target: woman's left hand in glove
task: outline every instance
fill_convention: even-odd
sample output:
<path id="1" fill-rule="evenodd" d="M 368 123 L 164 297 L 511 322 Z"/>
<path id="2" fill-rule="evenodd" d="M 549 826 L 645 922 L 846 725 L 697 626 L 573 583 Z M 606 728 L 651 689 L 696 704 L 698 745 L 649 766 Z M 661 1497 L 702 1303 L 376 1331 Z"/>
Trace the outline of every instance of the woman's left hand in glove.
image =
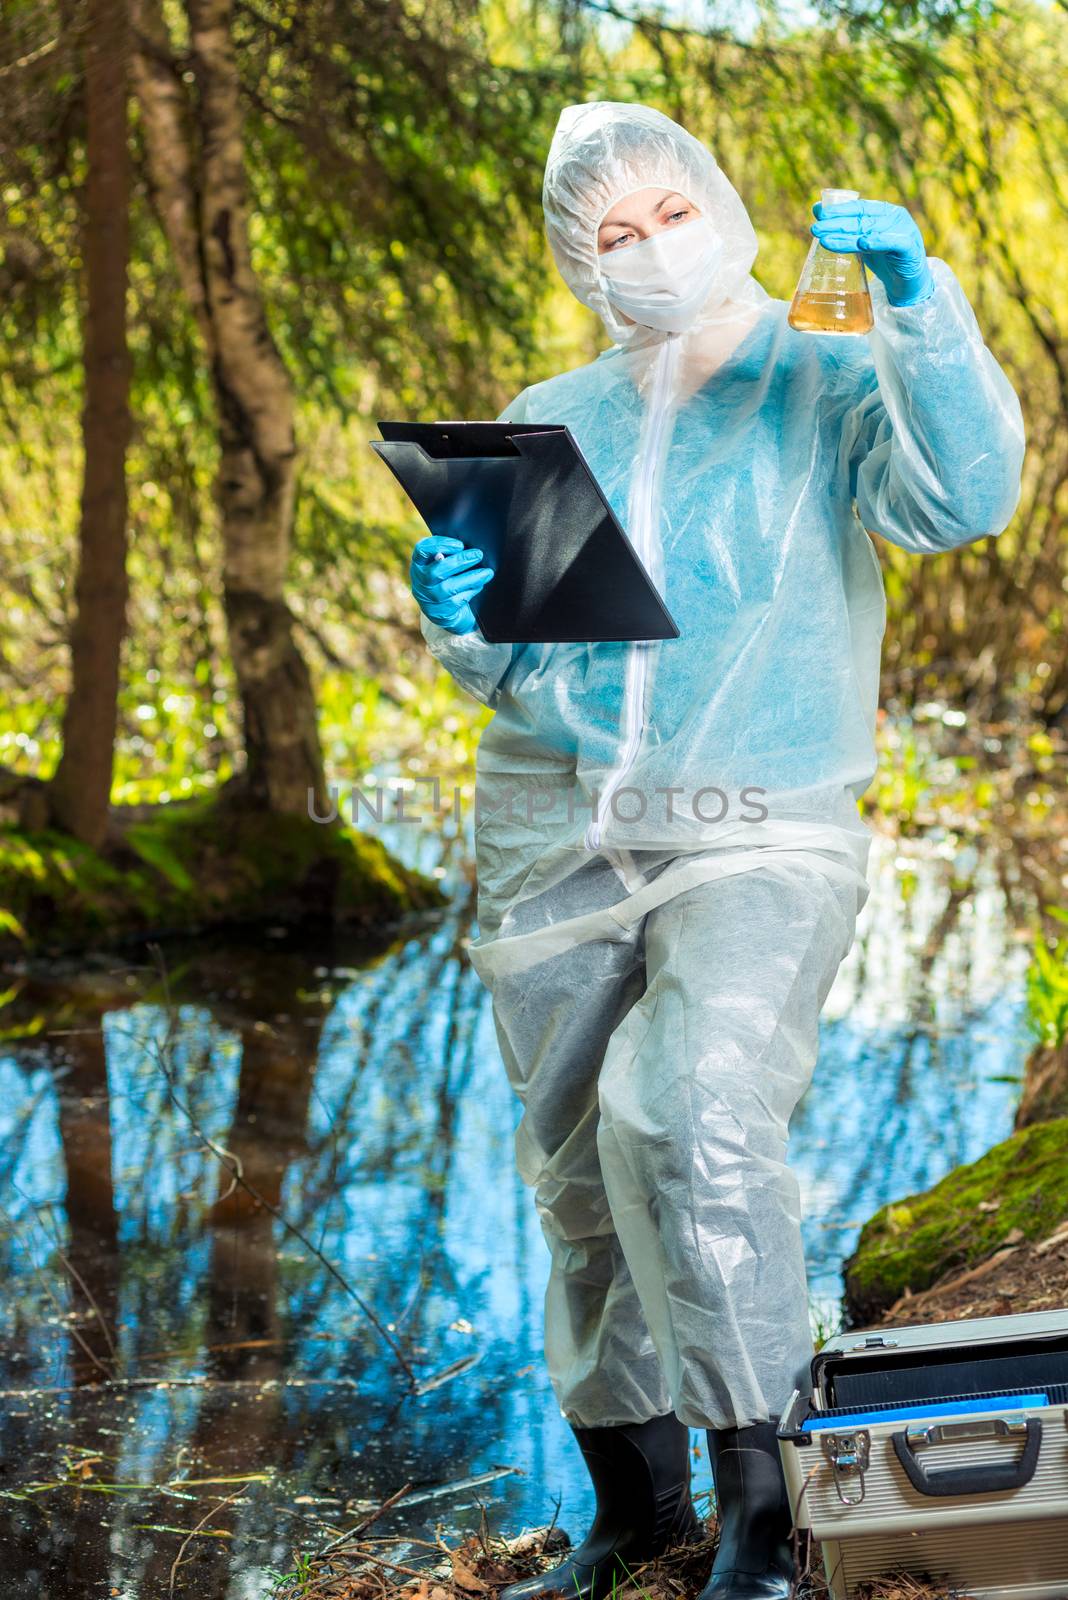
<path id="1" fill-rule="evenodd" d="M 835 254 L 858 253 L 866 266 L 885 286 L 890 304 L 899 307 L 911 305 L 927 298 L 935 288 L 921 232 L 906 208 L 896 204 L 861 198 L 832 204 L 816 203 L 813 209 L 817 219 L 810 230 L 823 247 Z"/>

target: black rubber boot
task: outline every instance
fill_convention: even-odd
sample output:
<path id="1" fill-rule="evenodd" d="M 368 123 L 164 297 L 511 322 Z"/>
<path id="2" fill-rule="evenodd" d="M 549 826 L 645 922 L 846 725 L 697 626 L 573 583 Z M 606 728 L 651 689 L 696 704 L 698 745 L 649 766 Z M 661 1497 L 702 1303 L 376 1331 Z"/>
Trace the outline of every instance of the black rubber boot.
<path id="1" fill-rule="evenodd" d="M 776 1438 L 776 1419 L 743 1427 L 707 1431 L 721 1538 L 710 1580 L 697 1600 L 787 1600 L 793 1591 L 794 1559 L 791 1540 L 792 1516 Z"/>
<path id="2" fill-rule="evenodd" d="M 604 1600 L 634 1569 L 677 1545 L 698 1539 L 703 1532 L 690 1498 L 689 1430 L 671 1413 L 640 1424 L 593 1428 L 572 1427 L 594 1486 L 597 1501 L 594 1521 L 586 1537 L 563 1563 L 551 1570 L 505 1587 L 499 1600 L 536 1600 L 558 1592 L 573 1600 Z"/>

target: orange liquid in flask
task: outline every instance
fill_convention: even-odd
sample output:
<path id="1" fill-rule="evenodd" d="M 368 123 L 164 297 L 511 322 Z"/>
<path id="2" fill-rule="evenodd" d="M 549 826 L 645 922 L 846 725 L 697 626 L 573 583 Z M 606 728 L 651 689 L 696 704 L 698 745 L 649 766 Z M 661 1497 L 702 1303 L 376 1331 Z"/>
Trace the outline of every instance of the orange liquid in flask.
<path id="1" fill-rule="evenodd" d="M 839 334 L 862 334 L 873 328 L 874 320 L 864 265 L 857 254 L 833 254 L 814 239 L 786 319 L 797 331 Z M 826 205 L 858 198 L 857 191 L 828 189 L 822 191 L 821 198 Z"/>

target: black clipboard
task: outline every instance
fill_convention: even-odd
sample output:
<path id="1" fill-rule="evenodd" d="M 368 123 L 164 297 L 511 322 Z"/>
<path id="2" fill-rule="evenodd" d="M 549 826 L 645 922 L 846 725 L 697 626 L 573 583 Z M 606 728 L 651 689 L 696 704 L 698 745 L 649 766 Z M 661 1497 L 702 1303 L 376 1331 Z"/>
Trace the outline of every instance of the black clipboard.
<path id="1" fill-rule="evenodd" d="M 432 533 L 453 537 L 480 550 L 496 575 L 470 603 L 484 639 L 496 643 L 617 642 L 676 639 L 680 633 L 598 485 L 574 438 L 565 426 L 498 422 L 378 423 L 383 442 L 372 441 L 372 448 L 387 463 Z"/>

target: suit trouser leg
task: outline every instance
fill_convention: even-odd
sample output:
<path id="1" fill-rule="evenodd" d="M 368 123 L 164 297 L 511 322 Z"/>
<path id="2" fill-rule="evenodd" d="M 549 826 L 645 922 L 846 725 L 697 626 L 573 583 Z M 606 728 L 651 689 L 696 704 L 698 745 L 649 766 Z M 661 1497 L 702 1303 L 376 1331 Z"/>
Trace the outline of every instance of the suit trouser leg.
<path id="1" fill-rule="evenodd" d="M 599 1083 L 599 1153 L 610 1213 L 662 1363 L 675 1412 L 692 1427 L 744 1426 L 778 1414 L 807 1369 L 812 1350 L 797 1180 L 785 1161 L 789 1118 L 811 1078 L 818 1047 L 818 1016 L 855 926 L 855 891 L 839 889 L 811 868 L 795 867 L 783 872 L 753 871 L 688 891 L 647 914 L 644 929 L 647 987 L 609 1039 Z"/>
<path id="2" fill-rule="evenodd" d="M 642 1422 L 671 1410 L 664 1376 L 611 1215 L 597 1151 L 599 1073 L 609 1039 L 646 988 L 641 931 L 626 941 L 590 941 L 515 975 L 496 978 L 492 986 L 494 1024 L 507 1073 L 524 1109 L 515 1140 L 520 1176 L 532 1187 L 551 1260 L 545 1307 L 545 1347 L 548 1370 L 562 1412 L 573 1425 L 587 1428 Z M 547 893 L 525 906 L 511 931 L 521 932 L 542 922 L 620 899 L 620 881 L 604 861 L 594 857 L 577 884 L 572 879 L 560 894 Z"/>

